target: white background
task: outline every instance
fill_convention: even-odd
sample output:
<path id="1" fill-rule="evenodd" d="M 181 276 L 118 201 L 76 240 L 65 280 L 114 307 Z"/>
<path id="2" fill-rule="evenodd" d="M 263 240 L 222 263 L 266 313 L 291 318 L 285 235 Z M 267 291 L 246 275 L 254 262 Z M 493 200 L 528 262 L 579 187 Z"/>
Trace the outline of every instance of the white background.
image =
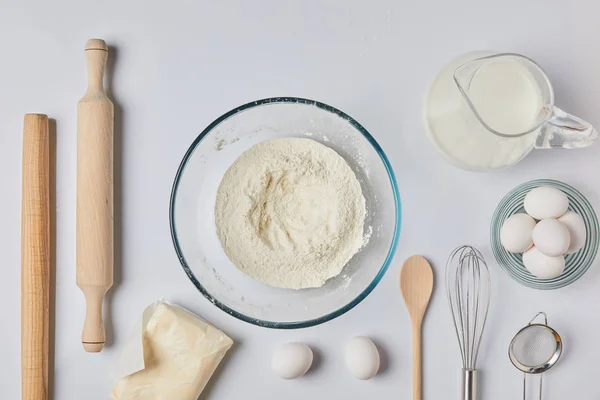
<path id="1" fill-rule="evenodd" d="M 205 398 L 229 400 L 247 398 L 324 399 L 411 398 L 411 349 L 409 320 L 398 289 L 398 273 L 403 260 L 416 253 L 428 257 L 435 268 L 436 287 L 424 325 L 424 399 L 458 399 L 459 355 L 443 286 L 443 263 L 454 246 L 466 243 L 481 247 L 492 267 L 493 297 L 480 357 L 482 399 L 520 398 L 522 377 L 507 359 L 507 346 L 513 334 L 539 310 L 548 311 L 551 324 L 562 334 L 565 344 L 564 359 L 547 375 L 545 399 L 600 399 L 600 389 L 594 380 L 600 355 L 599 337 L 600 267 L 597 262 L 581 280 L 566 288 L 549 292 L 535 291 L 516 284 L 495 265 L 489 247 L 488 229 L 492 212 L 503 195 L 519 183 L 537 178 L 557 178 L 577 188 L 600 210 L 599 146 L 579 151 L 538 151 L 505 172 L 480 174 L 464 172 L 446 164 L 427 141 L 420 119 L 422 96 L 430 80 L 448 59 L 467 51 L 483 49 L 518 52 L 537 60 L 546 70 L 554 83 L 558 105 L 600 127 L 600 23 L 600 2 L 542 0 L 384 1 L 116 1 L 0 1 L 0 163 L 2 195 L 0 199 L 0 237 L 3 273 L 0 282 L 0 390 L 3 400 L 20 397 L 20 224 L 22 119 L 25 112 L 42 112 L 57 120 L 56 232 L 56 314 L 54 398 L 58 400 L 105 400 L 113 385 L 109 372 L 121 345 L 145 306 L 164 296 L 193 310 L 231 335 L 237 343 L 205 391 Z M 399 250 L 385 278 L 368 298 L 344 316 L 318 327 L 293 331 L 276 331 L 255 327 L 228 316 L 206 301 L 183 274 L 172 246 L 168 224 L 168 203 L 173 177 L 185 150 L 200 131 L 220 114 L 249 101 L 270 96 L 298 96 L 319 100 L 341 109 L 362 123 L 386 150 L 398 178 L 404 211 Z M 76 105 L 86 86 L 83 46 L 89 37 L 102 37 L 111 45 L 111 88 L 117 108 L 116 170 L 118 270 L 107 308 L 109 342 L 102 354 L 85 354 L 80 343 L 85 301 L 75 282 Z M 269 366 L 272 348 L 289 340 L 310 343 L 319 357 L 312 371 L 302 379 L 286 382 L 275 377 Z M 343 343 L 355 334 L 372 336 L 382 351 L 383 369 L 375 379 L 363 383 L 350 376 L 343 365 Z"/>

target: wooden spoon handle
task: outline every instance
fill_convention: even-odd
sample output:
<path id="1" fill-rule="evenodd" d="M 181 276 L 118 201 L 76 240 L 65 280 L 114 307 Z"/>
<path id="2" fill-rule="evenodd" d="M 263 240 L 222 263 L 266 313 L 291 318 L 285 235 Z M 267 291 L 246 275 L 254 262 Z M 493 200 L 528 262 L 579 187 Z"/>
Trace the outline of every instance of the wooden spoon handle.
<path id="1" fill-rule="evenodd" d="M 413 400 L 421 400 L 422 396 L 421 394 L 422 384 L 422 374 L 421 333 L 421 322 L 419 321 L 413 323 Z"/>
<path id="2" fill-rule="evenodd" d="M 23 135 L 22 206 L 21 257 L 22 267 L 21 290 L 21 332 L 22 396 L 23 400 L 46 400 L 48 395 L 49 310 L 50 288 L 50 239 L 49 152 L 49 135 L 48 116 L 40 114 L 25 114 Z"/>

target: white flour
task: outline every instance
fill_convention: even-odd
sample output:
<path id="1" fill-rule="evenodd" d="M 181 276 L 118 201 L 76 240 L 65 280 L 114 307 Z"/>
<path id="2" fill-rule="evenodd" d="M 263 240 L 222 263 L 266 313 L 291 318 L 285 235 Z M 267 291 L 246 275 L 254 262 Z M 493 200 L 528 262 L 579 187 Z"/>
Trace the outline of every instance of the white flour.
<path id="1" fill-rule="evenodd" d="M 345 265 L 363 244 L 363 233 L 366 208 L 360 185 L 351 169 L 344 159 L 333 150 L 311 139 L 297 138 L 286 138 L 267 141 L 254 146 L 242 154 L 226 172 L 217 192 L 215 215 L 217 233 L 226 254 L 241 271 L 255 279 L 272 286 L 297 289 L 323 286 L 326 280 L 339 274 Z"/>

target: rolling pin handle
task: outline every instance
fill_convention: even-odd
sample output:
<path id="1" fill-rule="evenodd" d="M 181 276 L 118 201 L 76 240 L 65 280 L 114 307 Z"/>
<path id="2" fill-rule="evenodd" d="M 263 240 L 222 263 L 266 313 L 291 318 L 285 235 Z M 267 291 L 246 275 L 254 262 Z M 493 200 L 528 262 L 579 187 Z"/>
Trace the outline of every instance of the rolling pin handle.
<path id="1" fill-rule="evenodd" d="M 89 39 L 86 44 L 85 49 L 85 53 L 88 81 L 88 91 L 103 91 L 103 80 L 104 72 L 108 56 L 108 48 L 104 40 L 98 39 Z"/>
<path id="2" fill-rule="evenodd" d="M 103 300 L 106 290 L 100 287 L 84 286 L 82 289 L 86 299 L 86 314 L 82 336 L 82 344 L 86 352 L 100 352 L 103 348 L 106 340 L 105 331 L 102 314 L 102 306 Z"/>

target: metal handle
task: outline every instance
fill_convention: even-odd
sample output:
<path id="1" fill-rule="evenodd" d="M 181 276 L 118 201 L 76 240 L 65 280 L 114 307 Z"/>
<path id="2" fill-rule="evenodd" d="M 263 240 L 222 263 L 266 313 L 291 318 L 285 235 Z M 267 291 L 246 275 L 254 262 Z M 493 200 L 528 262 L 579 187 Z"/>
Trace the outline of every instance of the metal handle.
<path id="1" fill-rule="evenodd" d="M 462 369 L 462 391 L 461 400 L 477 400 L 477 370 Z"/>

